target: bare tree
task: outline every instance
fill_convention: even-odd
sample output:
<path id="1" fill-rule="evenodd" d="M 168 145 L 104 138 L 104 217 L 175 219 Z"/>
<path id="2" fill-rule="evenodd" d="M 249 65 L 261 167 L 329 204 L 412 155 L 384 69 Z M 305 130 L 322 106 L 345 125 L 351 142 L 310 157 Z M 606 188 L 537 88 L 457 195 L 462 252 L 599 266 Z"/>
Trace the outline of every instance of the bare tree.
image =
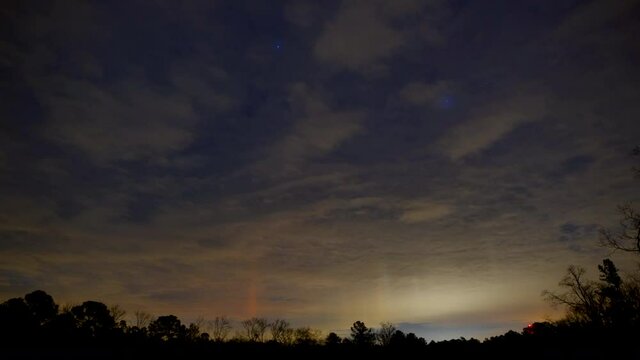
<path id="1" fill-rule="evenodd" d="M 264 336 L 265 332 L 269 325 L 266 319 L 262 318 L 253 317 L 253 318 L 246 320 L 241 323 L 244 330 L 246 336 L 249 341 L 260 342 L 264 342 Z"/>
<path id="2" fill-rule="evenodd" d="M 139 328 L 141 329 L 147 327 L 153 318 L 153 316 L 149 313 L 139 310 L 138 310 L 134 312 L 135 321 L 134 325 Z"/>
<path id="3" fill-rule="evenodd" d="M 123 321 L 126 314 L 126 311 L 121 307 L 119 305 L 115 304 L 116 305 L 112 305 L 109 307 L 109 311 L 114 320 L 117 325 L 120 325 L 122 320 Z"/>
<path id="4" fill-rule="evenodd" d="M 302 327 L 294 329 L 293 336 L 294 337 L 293 342 L 298 345 L 314 345 L 319 343 L 321 339 L 321 333 L 319 330 L 308 327 Z"/>
<path id="5" fill-rule="evenodd" d="M 633 209 L 629 203 L 618 207 L 622 217 L 618 231 L 612 231 L 609 229 L 600 229 L 600 243 L 604 246 L 617 250 L 640 253 L 640 213 Z"/>
<path id="6" fill-rule="evenodd" d="M 78 305 L 79 304 L 71 303 L 65 303 L 65 304 L 61 306 L 61 313 L 68 313 L 72 311 L 70 310 Z"/>
<path id="7" fill-rule="evenodd" d="M 396 328 L 392 323 L 388 322 L 384 322 L 380 323 L 380 328 L 377 332 L 377 339 L 381 346 L 388 346 L 390 343 L 394 333 L 395 333 L 396 329 Z"/>
<path id="8" fill-rule="evenodd" d="M 209 322 L 209 327 L 211 332 L 211 336 L 214 341 L 219 342 L 225 341 L 232 328 L 230 320 L 224 316 L 217 316 Z"/>
<path id="9" fill-rule="evenodd" d="M 187 338 L 191 340 L 195 340 L 201 337 L 206 332 L 205 328 L 207 323 L 203 316 L 201 315 L 196 318 L 194 322 L 190 323 L 186 330 L 186 334 Z M 209 337 L 208 333 L 205 337 Z"/>
<path id="10" fill-rule="evenodd" d="M 631 329 L 640 324 L 640 285 L 637 278 L 629 277 L 625 281 L 621 278 L 615 265 L 610 259 L 604 259 L 598 269 L 600 273 L 599 282 L 591 281 L 583 279 L 584 270 L 574 266 L 569 267 L 567 274 L 559 284 L 568 290 L 564 293 L 558 294 L 546 291 L 547 299 L 553 302 L 567 307 L 567 313 L 566 320 L 570 323 L 585 324 L 605 328 Z"/>
<path id="11" fill-rule="evenodd" d="M 207 322 L 203 316 L 201 315 L 197 317 L 193 323 L 197 328 L 201 330 L 205 330 L 207 326 Z"/>
<path id="12" fill-rule="evenodd" d="M 276 342 L 289 345 L 293 342 L 293 330 L 290 326 L 289 322 L 285 320 L 281 319 L 276 319 L 270 326 L 272 338 Z"/>
<path id="13" fill-rule="evenodd" d="M 559 285 L 568 290 L 563 293 L 558 294 L 545 290 L 543 293 L 547 300 L 555 304 L 566 306 L 568 311 L 567 316 L 567 320 L 579 323 L 583 323 L 602 324 L 603 305 L 600 296 L 598 284 L 583 278 L 586 271 L 582 268 L 571 265 L 568 269 L 564 278 L 560 281 Z"/>
<path id="14" fill-rule="evenodd" d="M 619 250 L 629 252 L 634 252 L 640 254 L 640 212 L 636 211 L 629 202 L 617 208 L 621 215 L 620 225 L 617 231 L 613 231 L 609 229 L 600 229 L 600 241 L 601 245 L 608 247 L 614 250 Z M 633 151 L 632 155 L 640 157 L 640 146 L 636 146 Z M 633 171 L 636 177 L 640 178 L 640 167 L 634 167 Z"/>

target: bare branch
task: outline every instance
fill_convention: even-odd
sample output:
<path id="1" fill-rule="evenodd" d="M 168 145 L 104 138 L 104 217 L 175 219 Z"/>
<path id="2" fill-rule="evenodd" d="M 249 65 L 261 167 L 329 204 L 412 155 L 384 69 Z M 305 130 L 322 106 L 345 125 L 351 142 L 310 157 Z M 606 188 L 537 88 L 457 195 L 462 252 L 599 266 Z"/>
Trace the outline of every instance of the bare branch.
<path id="1" fill-rule="evenodd" d="M 640 214 L 629 204 L 625 204 L 618 207 L 618 210 L 622 216 L 620 223 L 619 229 L 615 232 L 608 229 L 600 229 L 600 245 L 616 250 L 640 253 Z"/>
<path id="2" fill-rule="evenodd" d="M 264 334 L 269 325 L 266 319 L 262 318 L 257 318 L 255 317 L 241 322 L 242 325 L 248 340 L 256 342 L 264 342 Z"/>
<path id="3" fill-rule="evenodd" d="M 116 324 L 119 324 L 122 319 L 123 321 L 126 314 L 126 311 L 121 307 L 116 304 L 109 307 L 109 311 L 114 320 Z"/>
<path id="4" fill-rule="evenodd" d="M 208 323 L 210 329 L 212 338 L 214 341 L 219 342 L 225 341 L 232 328 L 230 320 L 224 316 L 218 316 L 213 320 Z"/>
<path id="5" fill-rule="evenodd" d="M 293 339 L 294 331 L 290 326 L 289 322 L 285 320 L 281 319 L 276 319 L 270 326 L 271 330 L 272 338 L 276 342 L 289 345 L 289 344 L 293 343 Z"/>
<path id="6" fill-rule="evenodd" d="M 544 291 L 543 294 L 547 300 L 557 305 L 562 305 L 566 307 L 568 311 L 568 317 L 578 321 L 600 322 L 601 318 L 601 303 L 598 288 L 594 282 L 584 280 L 583 277 L 586 272 L 583 268 L 571 265 L 568 269 L 567 273 L 563 279 L 558 284 L 567 290 L 562 293 L 556 293 L 549 291 Z"/>
<path id="7" fill-rule="evenodd" d="M 153 318 L 154 317 L 150 314 L 146 312 L 139 310 L 138 310 L 134 312 L 135 322 L 135 326 L 141 329 L 147 327 Z"/>

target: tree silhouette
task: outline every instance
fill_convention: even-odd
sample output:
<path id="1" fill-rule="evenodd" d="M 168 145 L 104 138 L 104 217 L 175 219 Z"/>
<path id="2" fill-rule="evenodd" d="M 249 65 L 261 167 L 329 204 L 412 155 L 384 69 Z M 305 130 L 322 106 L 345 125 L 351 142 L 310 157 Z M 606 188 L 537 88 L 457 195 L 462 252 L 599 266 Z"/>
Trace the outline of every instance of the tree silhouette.
<path id="1" fill-rule="evenodd" d="M 296 328 L 293 334 L 294 340 L 295 345 L 314 345 L 318 343 L 320 339 L 320 335 L 319 331 L 312 329 L 309 327 L 300 327 Z"/>
<path id="2" fill-rule="evenodd" d="M 336 333 L 332 332 L 330 332 L 325 339 L 325 344 L 328 346 L 336 346 L 340 344 L 342 340 Z"/>
<path id="3" fill-rule="evenodd" d="M 264 335 L 266 330 L 269 325 L 266 319 L 254 317 L 247 320 L 243 320 L 241 324 L 245 332 L 246 337 L 249 341 L 258 342 L 264 342 Z"/>
<path id="4" fill-rule="evenodd" d="M 149 313 L 139 310 L 138 310 L 134 312 L 134 324 L 138 329 L 146 328 L 152 320 L 153 316 Z"/>
<path id="5" fill-rule="evenodd" d="M 419 337 L 413 333 L 408 333 L 405 338 L 405 346 L 413 347 L 417 347 L 426 345 L 426 342 L 424 338 L 420 337 Z M 460 338 L 463 339 L 465 338 Z"/>
<path id="6" fill-rule="evenodd" d="M 640 326 L 639 317 L 637 310 L 640 309 L 640 287 L 637 281 L 624 282 L 619 275 L 615 265 L 610 259 L 604 259 L 602 265 L 597 266 L 600 272 L 600 283 L 584 279 L 585 270 L 574 266 L 570 266 L 566 275 L 559 284 L 567 291 L 559 294 L 547 291 L 543 292 L 549 300 L 554 303 L 566 306 L 568 311 L 566 319 L 570 324 L 585 325 L 601 328 L 613 328 L 617 329 Z"/>
<path id="7" fill-rule="evenodd" d="M 213 319 L 215 320 L 210 321 L 209 325 L 211 332 L 212 339 L 217 342 L 221 342 L 225 340 L 232 328 L 229 319 L 223 316 L 218 316 Z"/>
<path id="8" fill-rule="evenodd" d="M 199 323 L 190 323 L 188 327 L 186 327 L 185 332 L 185 338 L 190 341 L 194 341 L 200 339 L 201 334 L 201 330 L 200 325 L 197 324 Z M 208 337 L 208 333 L 206 336 Z"/>
<path id="9" fill-rule="evenodd" d="M 77 327 L 84 335 L 93 338 L 97 338 L 107 334 L 116 327 L 115 321 L 106 305 L 100 302 L 94 301 L 85 301 L 80 305 L 73 307 L 70 312 L 73 316 Z"/>
<path id="10" fill-rule="evenodd" d="M 293 341 L 293 330 L 290 326 L 289 322 L 285 320 L 281 319 L 275 319 L 270 325 L 272 339 L 277 342 L 283 344 L 291 344 Z"/>
<path id="11" fill-rule="evenodd" d="M 123 328 L 126 327 L 126 323 L 124 319 L 126 315 L 126 312 L 123 308 L 116 304 L 109 306 L 109 311 L 115 322 L 118 326 Z"/>
<path id="12" fill-rule="evenodd" d="M 621 217 L 618 230 L 613 230 L 604 228 L 600 230 L 600 241 L 601 245 L 608 247 L 614 250 L 618 250 L 628 252 L 632 252 L 640 254 L 640 213 L 633 208 L 632 204 L 626 203 L 618 207 Z M 634 156 L 640 156 L 640 146 L 636 146 L 632 152 Z M 633 167 L 636 177 L 640 178 L 640 167 Z"/>
<path id="13" fill-rule="evenodd" d="M 400 330 L 396 330 L 392 335 L 389 342 L 389 345 L 395 347 L 400 347 L 405 345 L 406 339 L 406 335 Z"/>
<path id="14" fill-rule="evenodd" d="M 154 338 L 160 339 L 164 341 L 168 341 L 180 339 L 184 339 L 186 336 L 186 328 L 176 316 L 172 315 L 168 315 L 164 316 L 160 316 L 149 324 L 148 329 L 149 335 Z"/>
<path id="15" fill-rule="evenodd" d="M 379 325 L 381 326 L 376 335 L 379 343 L 383 346 L 387 346 L 391 343 L 391 339 L 396 330 L 395 326 L 392 323 L 388 322 L 383 322 Z"/>
<path id="16" fill-rule="evenodd" d="M 602 312 L 601 305 L 598 300 L 598 292 L 597 285 L 591 281 L 584 279 L 585 269 L 571 265 L 567 270 L 567 274 L 559 283 L 560 286 L 568 290 L 563 293 L 558 294 L 545 290 L 543 293 L 549 301 L 555 304 L 563 305 L 568 308 L 567 320 L 577 323 L 588 323 L 597 324 L 601 323 L 601 314 Z"/>
<path id="17" fill-rule="evenodd" d="M 0 335 L 2 340 L 8 343 L 19 341 L 31 336 L 36 328 L 37 324 L 31 310 L 25 301 L 21 298 L 13 298 L 6 301 L 0 305 Z"/>
<path id="18" fill-rule="evenodd" d="M 58 306 L 50 295 L 41 290 L 37 290 L 24 296 L 25 302 L 29 308 L 37 324 L 42 325 L 52 320 L 58 314 Z"/>
<path id="19" fill-rule="evenodd" d="M 618 211 L 620 212 L 622 217 L 619 228 L 615 231 L 608 229 L 600 229 L 600 243 L 604 246 L 617 250 L 628 252 L 640 253 L 640 214 L 629 204 L 625 204 L 618 207 Z"/>
<path id="20" fill-rule="evenodd" d="M 367 327 L 362 321 L 357 321 L 353 323 L 350 329 L 351 331 L 351 337 L 354 344 L 362 346 L 372 346 L 375 340 L 375 335 L 372 329 Z"/>

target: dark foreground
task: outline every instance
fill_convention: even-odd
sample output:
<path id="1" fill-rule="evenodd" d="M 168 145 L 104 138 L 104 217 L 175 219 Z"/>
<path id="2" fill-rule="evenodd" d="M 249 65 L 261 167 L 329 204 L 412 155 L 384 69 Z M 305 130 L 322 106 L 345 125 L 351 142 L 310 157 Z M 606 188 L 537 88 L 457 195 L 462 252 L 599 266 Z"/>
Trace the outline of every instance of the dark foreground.
<path id="1" fill-rule="evenodd" d="M 0 355 L 3 359 L 190 359 L 365 359 L 543 359 L 640 359 L 640 346 L 638 346 L 638 334 L 627 334 L 622 337 L 615 337 L 605 334 L 586 334 L 577 332 L 573 335 L 536 335 L 511 333 L 483 341 L 459 339 L 421 345 L 391 346 L 359 346 L 351 344 L 317 345 L 296 345 L 286 346 L 272 342 L 264 343 L 239 342 L 233 341 L 223 343 L 203 342 L 199 343 L 153 342 L 141 344 L 78 344 L 34 346 L 27 344 L 5 344 Z"/>

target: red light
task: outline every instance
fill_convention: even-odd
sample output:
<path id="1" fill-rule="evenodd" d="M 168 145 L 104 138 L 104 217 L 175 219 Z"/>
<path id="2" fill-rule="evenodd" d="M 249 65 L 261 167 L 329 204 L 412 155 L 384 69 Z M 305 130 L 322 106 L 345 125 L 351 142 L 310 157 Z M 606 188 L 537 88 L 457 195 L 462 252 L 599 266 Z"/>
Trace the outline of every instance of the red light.
<path id="1" fill-rule="evenodd" d="M 526 327 L 531 328 L 533 327 L 533 324 L 527 324 L 529 325 Z"/>

